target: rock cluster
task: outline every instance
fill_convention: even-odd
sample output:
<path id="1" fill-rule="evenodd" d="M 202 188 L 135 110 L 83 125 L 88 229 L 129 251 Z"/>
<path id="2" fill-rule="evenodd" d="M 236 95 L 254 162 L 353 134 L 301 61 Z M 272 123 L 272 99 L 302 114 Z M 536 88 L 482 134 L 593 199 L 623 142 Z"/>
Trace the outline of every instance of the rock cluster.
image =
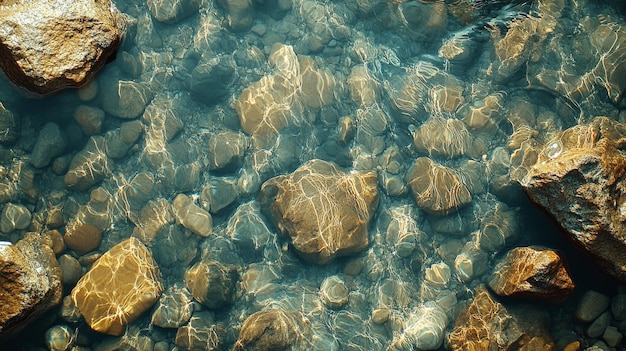
<path id="1" fill-rule="evenodd" d="M 304 258 L 318 264 L 325 264 L 339 257 L 358 252 L 364 249 L 369 243 L 367 226 L 378 205 L 377 177 L 373 172 L 344 172 L 332 163 L 320 160 L 311 160 L 301 166 L 291 174 L 270 179 L 262 187 L 262 202 L 267 205 L 270 215 L 279 231 L 290 239 L 295 250 Z"/>
<path id="2" fill-rule="evenodd" d="M 131 322 L 152 306 L 161 295 L 162 289 L 159 270 L 150 252 L 138 239 L 132 237 L 114 246 L 97 260 L 86 274 L 81 278 L 73 289 L 71 295 L 74 303 L 91 328 L 99 332 L 114 335 L 121 335 L 124 331 L 127 324 Z"/>
<path id="3" fill-rule="evenodd" d="M 107 61 L 117 49 L 124 31 L 125 21 L 110 0 L 97 2 L 86 0 L 81 0 L 69 2 L 60 0 L 36 0 L 25 2 L 20 2 L 0 7 L 0 65 L 7 75 L 14 83 L 37 93 L 44 94 L 52 93 L 69 86 L 76 87 L 85 84 Z"/>

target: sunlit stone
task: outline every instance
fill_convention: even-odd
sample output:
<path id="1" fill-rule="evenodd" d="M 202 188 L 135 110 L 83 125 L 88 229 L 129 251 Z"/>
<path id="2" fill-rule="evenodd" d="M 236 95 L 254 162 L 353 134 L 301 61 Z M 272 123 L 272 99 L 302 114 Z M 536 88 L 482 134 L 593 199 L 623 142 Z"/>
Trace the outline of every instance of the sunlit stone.
<path id="1" fill-rule="evenodd" d="M 393 340 L 389 349 L 392 350 L 434 350 L 439 348 L 442 344 L 445 332 L 448 322 L 448 318 L 444 311 L 435 303 L 430 301 L 421 305 L 413 311 L 406 323 L 406 327 L 400 336 Z"/>
<path id="2" fill-rule="evenodd" d="M 122 335 L 127 324 L 133 321 L 154 304 L 161 294 L 162 288 L 159 269 L 154 261 L 150 252 L 138 239 L 131 237 L 113 247 L 99 258 L 87 273 L 81 278 L 72 291 L 72 300 L 91 328 L 99 332 L 114 335 Z"/>
<path id="3" fill-rule="evenodd" d="M 323 280 L 320 289 L 320 294 L 323 302 L 326 306 L 330 308 L 335 309 L 339 308 L 348 303 L 349 294 L 350 290 L 349 289 L 341 278 L 337 276 L 331 276 Z"/>
<path id="4" fill-rule="evenodd" d="M 449 283 L 451 275 L 450 267 L 443 262 L 439 262 L 428 267 L 425 272 L 425 280 L 432 286 L 438 288 L 446 288 Z"/>

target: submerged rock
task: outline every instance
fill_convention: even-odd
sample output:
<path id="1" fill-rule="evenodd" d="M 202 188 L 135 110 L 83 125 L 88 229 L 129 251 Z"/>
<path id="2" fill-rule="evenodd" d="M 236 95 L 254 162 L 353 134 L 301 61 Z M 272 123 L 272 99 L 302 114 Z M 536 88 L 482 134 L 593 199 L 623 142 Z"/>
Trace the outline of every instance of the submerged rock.
<path id="1" fill-rule="evenodd" d="M 153 17 L 160 22 L 169 23 L 175 23 L 198 12 L 202 1 L 200 0 L 148 0 L 146 3 Z"/>
<path id="2" fill-rule="evenodd" d="M 400 350 L 435 350 L 439 348 L 443 342 L 445 332 L 448 322 L 448 317 L 442 308 L 432 301 L 428 301 L 417 308 L 410 316 L 406 323 L 406 327 L 400 337 L 393 340 L 389 349 L 393 351 Z"/>
<path id="3" fill-rule="evenodd" d="M 269 309 L 254 313 L 247 318 L 243 324 L 240 331 L 239 336 L 235 344 L 234 351 L 264 351 L 287 350 L 291 349 L 296 342 L 299 334 L 298 325 L 295 312 L 285 311 L 277 309 Z"/>
<path id="4" fill-rule="evenodd" d="M 110 173 L 110 164 L 112 163 L 104 151 L 106 150 L 105 139 L 101 136 L 92 136 L 87 143 L 87 145 L 72 158 L 68 171 L 64 177 L 64 183 L 71 189 L 84 191 L 103 180 L 106 174 Z"/>
<path id="5" fill-rule="evenodd" d="M 45 242 L 42 236 L 36 233 L 29 233 L 24 238 L 14 245 L 7 242 L 0 242 L 0 280 L 1 284 L 0 299 L 0 341 L 12 336 L 47 311 L 61 302 L 62 291 L 61 272 L 53 251 Z"/>
<path id="6" fill-rule="evenodd" d="M 531 200 L 549 212 L 566 231 L 573 242 L 591 256 L 609 273 L 622 281 L 626 281 L 626 228 L 623 224 L 626 219 L 626 183 L 624 176 L 626 172 L 626 157 L 622 151 L 626 135 L 626 126 L 620 123 L 605 117 L 596 117 L 591 123 L 573 127 L 557 135 L 545 145 L 536 162 L 521 184 Z"/>
<path id="7" fill-rule="evenodd" d="M 61 129 L 59 125 L 53 122 L 49 122 L 42 128 L 33 149 L 31 157 L 31 164 L 37 168 L 42 168 L 48 165 L 53 158 L 63 154 L 67 145 L 67 138 L 65 134 Z"/>
<path id="8" fill-rule="evenodd" d="M 159 269 L 152 257 L 151 253 L 138 239 L 131 237 L 113 247 L 99 258 L 85 275 L 79 281 L 71 292 L 72 300 L 91 328 L 99 332 L 117 336 L 123 333 L 127 324 L 133 321 L 154 304 L 161 294 L 162 288 Z"/>
<path id="9" fill-rule="evenodd" d="M 194 265 L 185 273 L 185 280 L 186 286 L 196 300 L 211 309 L 217 309 L 225 305 L 234 303 L 236 297 L 235 292 L 238 279 L 238 274 L 236 268 L 231 266 L 226 266 L 216 261 L 205 262 L 201 261 Z"/>
<path id="10" fill-rule="evenodd" d="M 216 351 L 223 350 L 222 345 L 226 331 L 221 325 L 214 322 L 214 317 L 210 312 L 204 311 L 193 315 L 189 322 L 185 325 L 177 329 L 176 335 L 174 343 L 180 350 L 186 350 L 191 351 L 195 350 L 212 351 Z"/>
<path id="11" fill-rule="evenodd" d="M 463 180 L 454 170 L 438 164 L 427 157 L 417 158 L 408 176 L 408 182 L 418 206 L 429 213 L 446 215 L 471 202 L 471 195 Z"/>
<path id="12" fill-rule="evenodd" d="M 549 249 L 536 247 L 517 247 L 509 252 L 496 266 L 488 281 L 489 287 L 497 294 L 503 296 L 511 296 L 553 301 L 561 301 L 574 291 L 574 284 L 570 276 L 564 260 L 558 252 Z"/>
<path id="13" fill-rule="evenodd" d="M 86 83 L 106 63 L 110 56 L 116 52 L 124 30 L 125 22 L 111 1 L 78 0 L 69 2 L 62 0 L 35 0 L 24 2 L 18 2 L 0 7 L 0 65 L 7 75 L 14 83 L 37 93 L 44 94 L 52 93 L 67 87 L 77 87 Z"/>
<path id="14" fill-rule="evenodd" d="M 180 288 L 176 286 L 172 286 L 166 290 L 160 298 L 152 315 L 151 323 L 162 328 L 178 328 L 189 321 L 193 312 L 193 300 L 190 292 L 185 288 Z"/>
<path id="15" fill-rule="evenodd" d="M 261 201 L 281 233 L 289 237 L 296 251 L 305 259 L 318 264 L 326 264 L 336 258 L 361 251 L 369 244 L 367 224 L 373 216 L 378 204 L 377 176 L 373 173 L 361 171 L 343 172 L 335 164 L 315 159 L 304 164 L 291 174 L 275 177 L 264 183 L 261 192 Z"/>

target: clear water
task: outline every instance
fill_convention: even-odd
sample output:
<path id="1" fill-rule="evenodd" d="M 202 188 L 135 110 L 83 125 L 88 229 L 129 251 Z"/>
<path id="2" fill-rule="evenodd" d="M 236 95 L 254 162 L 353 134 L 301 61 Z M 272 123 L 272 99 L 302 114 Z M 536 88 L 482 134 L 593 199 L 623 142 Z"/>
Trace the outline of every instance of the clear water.
<path id="1" fill-rule="evenodd" d="M 65 224 L 103 218 L 103 238 L 96 252 L 103 253 L 157 217 L 142 211 L 151 200 L 159 210 L 181 192 L 212 213 L 213 232 L 204 239 L 172 220 L 164 222 L 148 244 L 163 275 L 164 287 L 183 286 L 185 272 L 196 262 L 214 260 L 236 268 L 240 276 L 234 303 L 216 310 L 196 304 L 194 316 L 206 320 L 206 330 L 215 330 L 223 350 L 232 349 L 244 319 L 253 313 L 270 307 L 297 312 L 304 324 L 294 349 L 329 350 L 362 350 L 411 349 L 402 338 L 405 324 L 426 304 L 435 301 L 446 312 L 445 329 L 451 329 L 455 316 L 476 287 L 483 284 L 500 256 L 514 246 L 540 244 L 566 251 L 576 284 L 603 289 L 606 280 L 588 272 L 596 269 L 564 242 L 558 228 L 528 202 L 516 181 L 522 179 L 533 160 L 528 155 L 561 130 L 603 115 L 622 121 L 626 120 L 622 55 L 626 51 L 624 2 L 565 1 L 561 9 L 558 1 L 409 1 L 375 0 L 341 1 L 303 0 L 255 2 L 252 10 L 238 18 L 213 1 L 204 1 L 186 17 L 162 24 L 146 4 L 160 1 L 119 0 L 115 5 L 130 18 L 127 35 L 115 59 L 98 74 L 92 86 L 37 99 L 23 96 L 5 80 L 0 89 L 0 101 L 21 120 L 21 136 L 14 146 L 1 149 L 4 170 L 22 167 L 30 171 L 38 197 L 30 199 L 25 191 L 16 202 L 27 204 L 35 219 L 31 229 L 46 231 L 45 215 L 61 203 Z M 290 173 L 312 158 L 331 161 L 347 170 L 373 171 L 377 173 L 380 203 L 369 225 L 369 246 L 361 252 L 320 267 L 301 260 L 259 206 L 258 193 L 263 183 L 274 176 Z M 82 105 L 107 111 L 99 136 L 117 132 L 125 122 L 140 121 L 143 133 L 124 156 L 110 161 L 101 170 L 102 180 L 86 190 L 68 189 L 63 181 L 68 161 L 90 140 L 73 117 Z M 153 343 L 174 350 L 176 330 L 151 326 L 152 309 L 131 324 L 121 340 L 92 332 L 84 322 L 69 323 L 54 310 L 11 347 L 27 349 L 45 348 L 45 329 L 63 323 L 78 333 L 78 343 L 86 348 L 106 350 L 107 343 L 122 342 L 122 349 L 151 349 Z M 430 214 L 418 207 L 406 180 L 416 159 L 426 156 L 458 173 L 473 197 L 470 203 L 445 215 Z M 38 134 L 47 121 L 61 126 L 68 140 L 67 152 L 45 168 L 35 169 L 28 162 Z M 348 303 L 334 310 L 323 304 L 319 286 L 332 275 L 340 278 L 350 290 Z M 456 262 L 468 245 L 482 241 L 481 254 L 470 259 L 486 264 L 479 273 L 463 277 Z M 129 202 L 121 195 L 146 177 L 154 181 L 146 199 Z M 452 277 L 440 285 L 428 281 L 427 274 L 446 265 Z M 88 202 L 95 187 L 109 193 L 104 209 Z M 258 106 L 269 124 L 250 123 Z M 386 323 L 372 321 L 377 313 L 389 313 Z M 1 237 L 16 242 L 25 229 Z M 561 151 L 555 142 L 546 151 L 553 157 Z M 233 163 L 219 160 L 230 152 L 235 155 Z M 242 147 L 228 150 L 225 140 Z M 485 235 L 489 226 L 496 229 L 495 236 Z M 102 215 L 84 216 L 85 209 Z M 162 9 L 177 2 L 162 1 Z M 180 0 L 194 9 L 193 0 Z"/>

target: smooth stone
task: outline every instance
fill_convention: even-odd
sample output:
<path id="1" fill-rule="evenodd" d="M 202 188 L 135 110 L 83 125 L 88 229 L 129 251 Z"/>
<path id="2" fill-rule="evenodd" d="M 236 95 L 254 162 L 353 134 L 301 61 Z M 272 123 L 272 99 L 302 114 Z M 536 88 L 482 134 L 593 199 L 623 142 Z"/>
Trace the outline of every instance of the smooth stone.
<path id="1" fill-rule="evenodd" d="M 151 317 L 151 323 L 162 328 L 177 328 L 183 325 L 189 321 L 194 310 L 193 303 L 193 299 L 190 292 L 185 288 L 180 288 L 177 286 L 170 286 L 161 296 Z"/>
<path id="2" fill-rule="evenodd" d="M 45 339 L 46 345 L 50 351 L 65 351 L 69 349 L 72 345 L 74 331 L 70 329 L 70 327 L 66 325 L 56 325 L 47 330 L 44 335 Z"/>
<path id="3" fill-rule="evenodd" d="M 587 336 L 591 338 L 598 338 L 603 335 L 606 329 L 611 323 L 612 316 L 610 311 L 605 311 L 592 322 L 589 326 L 586 331 Z"/>
<path id="4" fill-rule="evenodd" d="M 253 3 L 247 0 L 218 0 L 217 4 L 225 10 L 227 15 L 227 23 L 228 27 L 235 32 L 241 32 L 247 30 L 251 27 L 255 17 L 255 12 Z"/>
<path id="5" fill-rule="evenodd" d="M 193 70 L 185 83 L 187 88 L 192 94 L 193 99 L 208 105 L 212 105 L 219 102 L 229 95 L 231 87 L 238 77 L 236 68 L 238 68 L 235 61 L 230 55 L 219 55 L 217 56 L 212 56 L 208 59 L 203 57 Z"/>
<path id="6" fill-rule="evenodd" d="M 62 234 L 56 229 L 52 229 L 44 232 L 42 236 L 49 242 L 50 246 L 55 254 L 58 255 L 65 251 L 66 247 L 63 238 Z"/>
<path id="7" fill-rule="evenodd" d="M 102 233 L 97 227 L 89 223 L 85 223 L 78 221 L 73 221 L 66 229 L 64 237 L 64 241 L 67 247 L 75 251 L 79 255 L 83 255 L 97 248 L 100 244 Z"/>
<path id="8" fill-rule="evenodd" d="M 450 268 L 447 264 L 443 262 L 439 262 L 431 265 L 430 267 L 426 268 L 425 273 L 424 280 L 431 286 L 437 288 L 446 288 L 450 281 L 451 276 L 451 272 Z"/>
<path id="9" fill-rule="evenodd" d="M 179 223 L 194 233 L 205 238 L 211 234 L 213 228 L 211 215 L 207 212 L 198 206 L 187 196 L 183 194 L 178 194 L 174 200 L 172 206 L 174 216 Z"/>
<path id="10" fill-rule="evenodd" d="M 143 126 L 141 122 L 137 120 L 122 123 L 118 129 L 108 131 L 105 135 L 106 155 L 113 159 L 118 159 L 123 158 L 137 141 L 143 132 Z"/>
<path id="11" fill-rule="evenodd" d="M 178 328 L 175 335 L 174 343 L 178 350 L 202 350 L 213 351 L 222 350 L 223 339 L 227 332 L 221 324 L 216 324 L 213 314 L 207 311 L 203 311 L 194 314 L 188 323 Z"/>
<path id="12" fill-rule="evenodd" d="M 110 165 L 112 162 L 105 153 L 105 139 L 100 136 L 91 136 L 84 148 L 73 157 L 68 170 L 64 177 L 64 183 L 69 189 L 84 191 L 90 188 L 103 180 L 105 176 L 110 170 Z"/>
<path id="13" fill-rule="evenodd" d="M 208 209 L 210 213 L 215 214 L 227 207 L 237 200 L 238 192 L 236 183 L 230 181 L 222 178 L 211 178 L 208 185 L 204 187 L 201 192 L 200 198 L 208 203 Z"/>
<path id="14" fill-rule="evenodd" d="M 316 159 L 307 162 L 290 174 L 272 178 L 263 184 L 260 195 L 261 207 L 274 222 L 282 236 L 291 239 L 291 243 L 297 252 L 303 259 L 322 265 L 329 263 L 337 257 L 348 255 L 362 251 L 369 243 L 368 224 L 375 212 L 378 205 L 377 177 L 374 172 L 360 171 L 345 172 L 339 169 L 335 164 Z"/>
<path id="15" fill-rule="evenodd" d="M 78 260 L 70 255 L 64 254 L 57 259 L 62 275 L 62 281 L 64 285 L 69 286 L 73 286 L 77 283 L 80 278 L 82 274 L 82 268 Z"/>
<path id="16" fill-rule="evenodd" d="M 582 322 L 590 322 L 597 318 L 601 314 L 609 307 L 610 301 L 609 297 L 604 294 L 597 292 L 593 290 L 589 290 L 584 293 L 581 297 L 578 303 L 575 313 L 576 319 Z"/>
<path id="17" fill-rule="evenodd" d="M 211 135 L 208 141 L 208 167 L 210 170 L 225 171 L 234 171 L 241 165 L 247 146 L 246 138 L 243 134 L 231 131 L 224 131 Z"/>
<path id="18" fill-rule="evenodd" d="M 296 342 L 298 335 L 299 326 L 297 320 L 297 314 L 294 312 L 275 309 L 267 309 L 252 314 L 245 320 L 242 326 L 233 351 L 253 351 L 287 350 L 292 348 Z"/>
<path id="19" fill-rule="evenodd" d="M 611 310 L 615 319 L 620 321 L 626 319 L 626 294 L 619 294 L 615 296 L 614 296 L 611 303 Z"/>
<path id="20" fill-rule="evenodd" d="M 11 232 L 16 229 L 18 230 L 22 230 L 26 229 L 30 225 L 32 216 L 30 211 L 24 206 L 20 204 L 15 204 L 8 202 L 10 203 L 5 204 L 2 210 L 2 216 L 0 219 L 0 232 L 7 234 Z"/>
<path id="21" fill-rule="evenodd" d="M 122 80 L 118 71 L 113 71 L 105 76 L 102 82 L 101 94 L 102 98 L 102 108 L 109 114 L 116 117 L 124 119 L 133 119 L 139 117 L 144 111 L 152 98 L 152 92 L 142 83 L 129 80 Z"/>
<path id="22" fill-rule="evenodd" d="M 432 301 L 421 304 L 411 313 L 404 329 L 401 335 L 393 340 L 389 349 L 392 350 L 436 350 L 442 345 L 446 328 L 448 323 L 448 317 L 441 307 Z"/>
<path id="23" fill-rule="evenodd" d="M 0 299 L 2 307 L 0 311 L 0 342 L 4 341 L 16 334 L 50 309 L 61 303 L 62 291 L 61 272 L 53 251 L 38 233 L 28 233 L 14 245 L 4 241 L 0 242 L 0 277 L 2 277 L 2 289 L 0 289 Z"/>
<path id="24" fill-rule="evenodd" d="M 117 50 L 127 22 L 111 1 L 76 0 L 69 2 L 62 0 L 39 0 L 26 2 L 16 2 L 11 6 L 0 6 L 0 42 L 3 59 L 0 64 L 8 77 L 16 84 L 39 94 L 47 94 L 56 92 L 66 87 L 78 87 L 89 81 Z"/>
<path id="25" fill-rule="evenodd" d="M 455 272 L 462 282 L 467 282 L 482 275 L 487 269 L 489 257 L 488 257 L 487 253 L 481 250 L 472 242 L 468 242 L 463 248 L 461 252 L 456 257 L 454 262 Z"/>
<path id="26" fill-rule="evenodd" d="M 104 121 L 105 117 L 105 113 L 102 109 L 85 105 L 79 105 L 74 111 L 73 115 L 75 120 L 80 126 L 83 132 L 87 135 L 93 135 L 100 134 L 102 130 L 102 125 Z"/>
<path id="27" fill-rule="evenodd" d="M 73 302 L 70 295 L 68 295 L 63 298 L 61 306 L 60 305 L 59 315 L 63 320 L 69 323 L 75 323 L 79 322 L 82 318 L 80 312 Z"/>
<path id="28" fill-rule="evenodd" d="M 0 133 L 0 145 L 9 146 L 16 142 L 21 134 L 19 126 L 19 119 L 11 111 L 6 109 L 0 101 L 0 129 L 3 133 Z"/>
<path id="29" fill-rule="evenodd" d="M 124 332 L 128 323 L 132 322 L 152 306 L 160 297 L 162 290 L 160 271 L 148 248 L 137 239 L 132 237 L 119 243 L 106 252 L 94 263 L 90 269 L 78 282 L 71 292 L 72 300 L 77 307 L 89 326 L 97 332 L 118 336 Z"/>
<path id="30" fill-rule="evenodd" d="M 202 304 L 211 309 L 217 309 L 235 302 L 236 295 L 235 294 L 238 275 L 236 268 L 231 266 L 226 266 L 218 262 L 214 261 L 205 262 L 201 261 L 192 266 L 185 274 L 185 284 L 195 299 Z"/>
<path id="31" fill-rule="evenodd" d="M 607 326 L 602 336 L 603 340 L 606 341 L 607 344 L 612 347 L 618 347 L 621 343 L 623 339 L 623 335 L 616 327 L 612 326 Z"/>
<path id="32" fill-rule="evenodd" d="M 202 0 L 147 0 L 146 3 L 151 14 L 157 21 L 171 24 L 176 23 L 198 12 L 202 3 Z"/>
<path id="33" fill-rule="evenodd" d="M 271 243 L 275 233 L 269 229 L 261 212 L 258 202 L 252 201 L 247 203 L 240 205 L 228 221 L 225 232 L 228 237 L 235 242 L 239 250 L 240 255 L 247 261 L 253 261 L 262 256 L 267 245 Z"/>
<path id="34" fill-rule="evenodd" d="M 340 308 L 348 303 L 350 290 L 345 283 L 340 277 L 333 275 L 324 279 L 320 287 L 320 293 L 322 301 L 327 308 L 336 309 Z"/>
<path id="35" fill-rule="evenodd" d="M 98 81 L 93 80 L 91 81 L 90 81 L 84 85 L 77 89 L 77 93 L 80 100 L 85 102 L 93 100 L 98 94 L 99 90 L 99 86 L 97 82 Z"/>
<path id="36" fill-rule="evenodd" d="M 31 164 L 37 168 L 42 168 L 47 166 L 53 158 L 62 154 L 63 154 L 67 145 L 67 139 L 65 134 L 57 124 L 53 122 L 49 122 L 41 129 L 31 155 Z"/>

